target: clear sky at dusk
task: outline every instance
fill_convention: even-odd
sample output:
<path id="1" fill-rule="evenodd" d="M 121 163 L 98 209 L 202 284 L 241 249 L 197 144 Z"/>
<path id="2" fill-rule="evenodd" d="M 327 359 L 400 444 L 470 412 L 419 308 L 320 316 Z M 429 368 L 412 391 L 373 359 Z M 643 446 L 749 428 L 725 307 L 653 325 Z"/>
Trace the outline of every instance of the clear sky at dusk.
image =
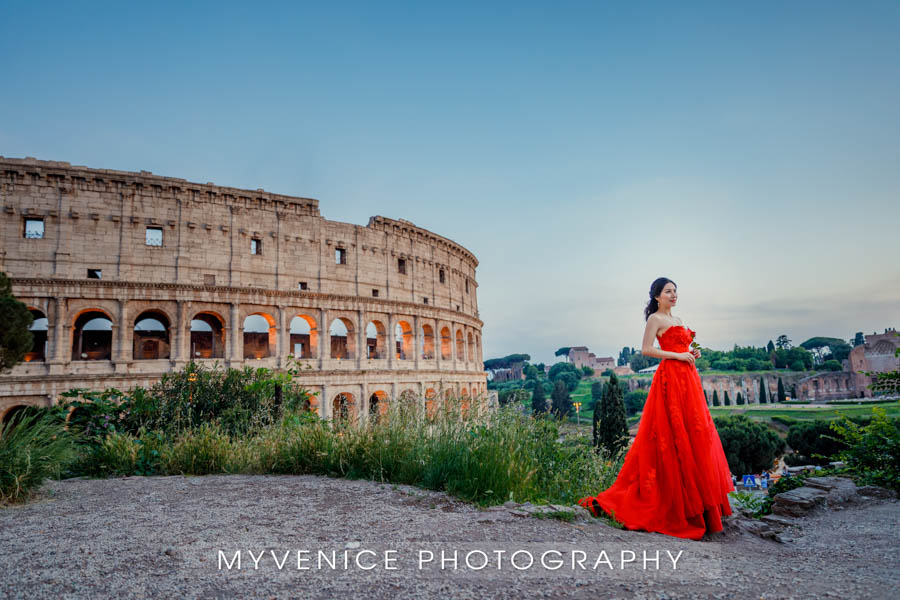
<path id="1" fill-rule="evenodd" d="M 364 225 L 373 214 L 402 218 L 459 242 L 479 257 L 478 290 L 486 359 L 520 351 L 548 363 L 559 346 L 587 345 L 599 355 L 616 355 L 623 345 L 639 347 L 644 325 L 642 311 L 651 281 L 662 274 L 677 281 L 680 296 L 677 310 L 705 346 L 761 345 L 785 332 L 796 344 L 816 334 L 843 338 L 900 324 L 900 2 L 681 3 L 521 2 L 143 3 L 53 3 L 0 1 L 0 156 L 60 160 L 96 168 L 144 171 L 196 181 L 317 198 L 325 218 Z"/>

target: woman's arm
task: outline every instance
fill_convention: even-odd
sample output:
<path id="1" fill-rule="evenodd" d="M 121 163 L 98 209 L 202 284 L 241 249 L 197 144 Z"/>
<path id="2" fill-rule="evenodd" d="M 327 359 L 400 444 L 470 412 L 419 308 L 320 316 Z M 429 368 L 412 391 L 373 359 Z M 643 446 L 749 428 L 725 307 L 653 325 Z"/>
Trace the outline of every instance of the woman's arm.
<path id="1" fill-rule="evenodd" d="M 642 342 L 641 354 L 644 356 L 666 359 L 688 360 L 685 355 L 691 356 L 689 362 L 693 362 L 694 355 L 689 352 L 683 353 L 677 353 L 656 348 L 653 343 L 656 338 L 657 332 L 661 329 L 661 325 L 658 319 L 651 315 L 647 322 Z"/>

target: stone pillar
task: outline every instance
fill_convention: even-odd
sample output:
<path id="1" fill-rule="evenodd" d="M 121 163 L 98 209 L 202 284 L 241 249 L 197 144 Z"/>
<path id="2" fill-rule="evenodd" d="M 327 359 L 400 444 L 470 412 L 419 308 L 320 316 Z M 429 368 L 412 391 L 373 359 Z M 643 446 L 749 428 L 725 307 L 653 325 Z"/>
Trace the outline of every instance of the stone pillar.
<path id="1" fill-rule="evenodd" d="M 395 331 L 395 321 L 394 314 L 389 312 L 388 315 L 387 347 L 388 370 L 393 370 L 395 363 L 396 346 Z"/>
<path id="2" fill-rule="evenodd" d="M 293 311 L 287 308 L 279 307 L 279 310 L 284 313 L 282 336 L 280 343 L 281 352 L 284 357 L 284 361 L 283 366 L 287 366 L 287 356 L 294 354 L 291 342 L 291 324 L 293 320 Z M 310 329 L 310 336 L 312 333 L 312 329 Z"/>
<path id="3" fill-rule="evenodd" d="M 319 357 L 318 364 L 320 371 L 324 366 L 324 361 L 330 358 L 330 349 L 331 345 L 330 336 L 330 325 L 328 322 L 328 313 L 327 309 L 319 309 L 319 328 L 318 343 L 319 341 L 318 353 Z"/>
<path id="4" fill-rule="evenodd" d="M 133 334 L 129 335 L 132 329 L 127 321 L 126 300 L 118 300 L 118 309 L 117 322 L 113 326 L 112 336 L 113 350 L 112 354 L 116 372 L 119 373 L 127 372 L 128 362 L 133 360 Z"/>
<path id="5" fill-rule="evenodd" d="M 54 321 L 51 328 L 48 321 L 49 359 L 49 374 L 62 374 L 63 370 L 63 366 L 71 360 L 71 351 L 70 328 L 68 325 L 66 315 L 66 300 L 58 297 L 54 299 Z"/>
<path id="6" fill-rule="evenodd" d="M 242 325 L 239 321 L 239 303 L 232 303 L 230 307 L 230 335 L 227 339 L 228 352 L 226 357 L 230 367 L 239 364 L 243 359 L 243 344 Z"/>
<path id="7" fill-rule="evenodd" d="M 190 338 L 190 322 L 186 320 L 187 302 L 179 300 L 176 303 L 176 320 L 172 342 L 172 351 L 170 355 L 172 361 L 177 369 L 189 359 L 187 346 Z"/>
<path id="8" fill-rule="evenodd" d="M 422 349 L 424 346 L 424 337 L 421 341 L 422 343 L 420 348 L 420 322 L 418 314 L 413 316 L 413 337 L 414 367 L 417 372 L 419 372 Z"/>
<path id="9" fill-rule="evenodd" d="M 365 382 L 360 384 L 360 393 L 359 400 L 357 403 L 358 410 L 357 419 L 357 423 L 361 426 L 367 423 L 369 409 L 368 388 Z"/>
<path id="10" fill-rule="evenodd" d="M 435 352 L 435 358 L 437 370 L 440 371 L 442 367 L 443 359 L 442 355 L 443 351 L 443 339 L 441 333 L 441 326 L 439 320 L 435 320 L 434 346 Z"/>
<path id="11" fill-rule="evenodd" d="M 332 406 L 329 391 L 329 386 L 323 384 L 321 393 L 320 410 L 319 416 L 324 419 L 332 419 Z"/>
<path id="12" fill-rule="evenodd" d="M 290 353 L 289 346 L 290 335 L 287 324 L 287 311 L 282 307 L 278 305 L 278 324 L 276 334 L 276 349 L 277 363 L 279 367 L 284 368 L 287 364 L 287 357 Z"/>
<path id="13" fill-rule="evenodd" d="M 364 322 L 363 311 L 361 310 L 357 310 L 357 322 L 356 349 L 356 366 L 357 370 L 361 370 L 364 363 L 366 351 L 366 323 Z"/>

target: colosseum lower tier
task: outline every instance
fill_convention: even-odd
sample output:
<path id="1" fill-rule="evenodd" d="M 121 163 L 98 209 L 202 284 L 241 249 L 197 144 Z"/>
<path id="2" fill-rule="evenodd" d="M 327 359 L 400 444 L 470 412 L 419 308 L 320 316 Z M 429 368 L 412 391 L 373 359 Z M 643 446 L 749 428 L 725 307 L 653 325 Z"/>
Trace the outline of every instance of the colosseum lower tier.
<path id="1" fill-rule="evenodd" d="M 0 157 L 2 196 L 0 267 L 12 280 L 14 293 L 33 313 L 34 345 L 23 363 L 0 375 L 0 418 L 6 419 L 22 405 L 51 405 L 63 391 L 74 388 L 101 389 L 151 385 L 167 372 L 180 369 L 191 360 L 205 364 L 284 368 L 294 359 L 301 364 L 300 383 L 318 394 L 316 402 L 320 415 L 329 419 L 337 408 L 367 415 L 375 403 L 411 393 L 421 400 L 442 395 L 481 397 L 487 394 L 482 358 L 482 321 L 478 318 L 476 256 L 459 244 L 404 220 L 373 216 L 365 226 L 325 220 L 320 214 L 317 200 L 196 183 L 152 174 L 95 169 L 58 162 Z"/>

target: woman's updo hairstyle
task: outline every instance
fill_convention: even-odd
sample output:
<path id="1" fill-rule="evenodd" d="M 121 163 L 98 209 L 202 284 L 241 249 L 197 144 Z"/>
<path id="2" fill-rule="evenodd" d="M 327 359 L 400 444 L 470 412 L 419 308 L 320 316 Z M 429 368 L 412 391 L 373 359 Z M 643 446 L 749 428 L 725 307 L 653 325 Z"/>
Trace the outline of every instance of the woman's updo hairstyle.
<path id="1" fill-rule="evenodd" d="M 644 310 L 645 317 L 645 321 L 648 320 L 650 315 L 657 311 L 659 307 L 656 297 L 660 295 L 667 283 L 672 283 L 677 288 L 677 284 L 673 281 L 665 277 L 659 277 L 651 285 L 649 292 L 649 301 Z"/>

